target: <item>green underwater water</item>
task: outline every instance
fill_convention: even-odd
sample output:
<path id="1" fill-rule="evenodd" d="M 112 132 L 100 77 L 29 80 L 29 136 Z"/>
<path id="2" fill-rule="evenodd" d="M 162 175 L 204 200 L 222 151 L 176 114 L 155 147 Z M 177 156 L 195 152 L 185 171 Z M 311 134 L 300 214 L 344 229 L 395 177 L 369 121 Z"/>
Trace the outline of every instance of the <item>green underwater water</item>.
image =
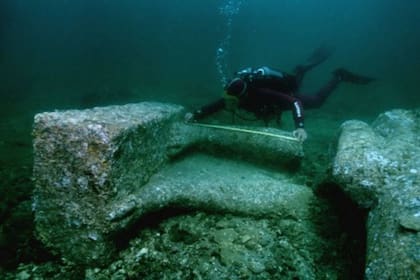
<path id="1" fill-rule="evenodd" d="M 31 134 L 33 115 L 39 112 L 60 109 L 81 108 L 146 101 L 161 101 L 181 104 L 192 110 L 220 96 L 222 88 L 216 66 L 216 51 L 227 34 L 227 18 L 218 10 L 230 1 L 152 1 L 40 1 L 6 0 L 0 2 L 0 190 L 0 262 L 0 270 L 15 268 L 19 262 L 43 261 L 51 258 L 34 239 L 30 198 L 32 186 L 31 176 L 32 158 Z M 344 67 L 377 78 L 375 82 L 367 86 L 341 85 L 321 109 L 306 112 L 306 128 L 310 137 L 305 144 L 306 155 L 296 179 L 315 189 L 326 175 L 333 143 L 340 124 L 345 120 L 354 118 L 370 121 L 383 111 L 395 108 L 415 108 L 420 106 L 420 97 L 418 79 L 420 71 L 420 17 L 417 13 L 420 4 L 413 0 L 398 2 L 390 0 L 354 1 L 344 3 L 328 0 L 321 5 L 316 1 L 243 0 L 240 12 L 232 16 L 227 63 L 228 74 L 244 66 L 268 65 L 288 71 L 306 58 L 313 49 L 324 43 L 334 47 L 336 52 L 328 61 L 311 72 L 305 80 L 303 91 L 313 92 L 329 79 L 331 71 L 338 67 Z M 283 129 L 292 130 L 291 116 L 288 112 L 284 117 Z"/>

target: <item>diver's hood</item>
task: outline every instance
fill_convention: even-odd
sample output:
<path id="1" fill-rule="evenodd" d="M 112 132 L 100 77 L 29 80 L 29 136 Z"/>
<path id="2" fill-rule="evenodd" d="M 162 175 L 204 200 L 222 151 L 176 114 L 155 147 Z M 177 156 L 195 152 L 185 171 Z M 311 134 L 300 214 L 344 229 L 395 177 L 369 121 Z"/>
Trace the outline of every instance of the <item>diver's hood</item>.
<path id="1" fill-rule="evenodd" d="M 242 96 L 246 93 L 247 87 L 247 83 L 243 80 L 240 78 L 234 78 L 234 79 L 229 82 L 229 83 L 225 88 L 227 94 L 238 97 Z"/>

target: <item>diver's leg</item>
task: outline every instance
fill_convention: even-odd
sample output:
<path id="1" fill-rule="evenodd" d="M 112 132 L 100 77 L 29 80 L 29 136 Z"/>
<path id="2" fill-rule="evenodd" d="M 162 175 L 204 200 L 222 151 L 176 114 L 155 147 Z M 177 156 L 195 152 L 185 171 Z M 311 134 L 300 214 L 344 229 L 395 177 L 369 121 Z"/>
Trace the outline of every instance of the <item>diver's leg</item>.
<path id="1" fill-rule="evenodd" d="M 319 108 L 320 107 L 324 104 L 326 100 L 335 89 L 336 89 L 340 82 L 340 80 L 335 74 L 332 79 L 325 85 L 318 90 L 315 94 L 310 95 L 306 95 L 298 94 L 297 97 L 301 101 L 304 108 L 307 109 Z"/>
<path id="2" fill-rule="evenodd" d="M 297 65 L 294 70 L 294 73 L 296 77 L 296 79 L 299 85 L 303 79 L 305 74 L 310 70 L 323 62 L 329 57 L 330 57 L 333 52 L 333 50 L 332 49 L 327 47 L 328 46 L 322 46 L 317 49 L 307 58 L 306 63 Z"/>
<path id="3" fill-rule="evenodd" d="M 320 89 L 315 94 L 311 95 L 304 95 L 298 94 L 297 97 L 302 101 L 303 107 L 309 109 L 314 108 L 318 108 L 323 105 L 326 100 L 330 95 L 337 87 L 341 82 L 346 82 L 356 84 L 367 84 L 375 80 L 374 78 L 364 76 L 353 73 L 343 68 L 340 68 L 333 71 L 333 76 L 329 82 Z"/>

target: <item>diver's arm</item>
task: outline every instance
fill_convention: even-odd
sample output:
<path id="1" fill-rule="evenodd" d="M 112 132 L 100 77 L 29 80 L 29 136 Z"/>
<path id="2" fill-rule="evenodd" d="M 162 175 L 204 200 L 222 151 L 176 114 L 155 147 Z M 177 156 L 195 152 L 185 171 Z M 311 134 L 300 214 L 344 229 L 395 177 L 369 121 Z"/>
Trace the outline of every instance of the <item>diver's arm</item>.
<path id="1" fill-rule="evenodd" d="M 294 99 L 292 103 L 292 109 L 295 126 L 296 129 L 301 128 L 303 129 L 304 127 L 304 122 L 303 107 L 301 101 L 295 98 Z"/>
<path id="2" fill-rule="evenodd" d="M 293 131 L 293 135 L 300 141 L 302 142 L 306 140 L 308 136 L 306 131 L 304 128 L 304 121 L 303 108 L 302 104 L 300 100 L 296 98 L 294 98 L 292 106 L 293 107 L 292 111 L 295 124 L 295 130 Z"/>
<path id="3" fill-rule="evenodd" d="M 219 111 L 225 108 L 225 102 L 224 98 L 221 98 L 209 104 L 204 106 L 197 110 L 193 112 L 188 121 L 197 120 L 199 120 L 203 118 Z"/>
<path id="4" fill-rule="evenodd" d="M 258 95 L 262 98 L 266 97 L 275 102 L 279 104 L 287 104 L 291 108 L 296 129 L 299 128 L 304 128 L 304 113 L 302 104 L 300 100 L 290 94 L 284 93 L 277 91 L 265 88 L 260 88 L 262 89 L 258 89 Z"/>
<path id="5" fill-rule="evenodd" d="M 304 122 L 303 107 L 301 101 L 295 97 L 290 94 L 280 92 L 269 89 L 264 88 L 258 90 L 258 94 L 263 98 L 265 96 L 271 100 L 277 103 L 282 104 L 288 104 L 292 111 L 295 125 L 295 129 L 292 134 L 301 142 L 305 141 L 307 138 L 307 134 L 304 128 Z"/>

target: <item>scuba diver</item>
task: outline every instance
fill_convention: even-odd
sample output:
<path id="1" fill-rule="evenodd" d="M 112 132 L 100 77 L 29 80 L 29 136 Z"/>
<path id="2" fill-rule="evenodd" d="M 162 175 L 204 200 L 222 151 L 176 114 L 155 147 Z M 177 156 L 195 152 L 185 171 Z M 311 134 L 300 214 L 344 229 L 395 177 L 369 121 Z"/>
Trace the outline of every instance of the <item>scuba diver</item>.
<path id="1" fill-rule="evenodd" d="M 266 66 L 255 68 L 249 67 L 235 73 L 234 78 L 224 87 L 225 93 L 223 97 L 193 112 L 185 114 L 185 121 L 190 122 L 199 120 L 209 115 L 226 108 L 231 109 L 233 104 L 233 108 L 240 108 L 253 113 L 257 119 L 261 119 L 267 125 L 270 120 L 276 117 L 280 120 L 282 112 L 288 110 L 292 111 L 295 127 L 293 134 L 297 139 L 303 142 L 307 139 L 307 134 L 304 128 L 304 109 L 311 109 L 321 107 L 330 94 L 334 91 L 341 82 L 347 82 L 355 84 L 367 84 L 375 79 L 355 74 L 343 68 L 339 68 L 332 72 L 332 77 L 328 83 L 312 95 L 300 94 L 299 89 L 302 81 L 306 73 L 313 68 L 323 62 L 331 55 L 332 51 L 325 47 L 320 47 L 308 58 L 306 64 L 299 65 L 294 69 L 294 73 L 290 74 L 270 68 Z"/>

